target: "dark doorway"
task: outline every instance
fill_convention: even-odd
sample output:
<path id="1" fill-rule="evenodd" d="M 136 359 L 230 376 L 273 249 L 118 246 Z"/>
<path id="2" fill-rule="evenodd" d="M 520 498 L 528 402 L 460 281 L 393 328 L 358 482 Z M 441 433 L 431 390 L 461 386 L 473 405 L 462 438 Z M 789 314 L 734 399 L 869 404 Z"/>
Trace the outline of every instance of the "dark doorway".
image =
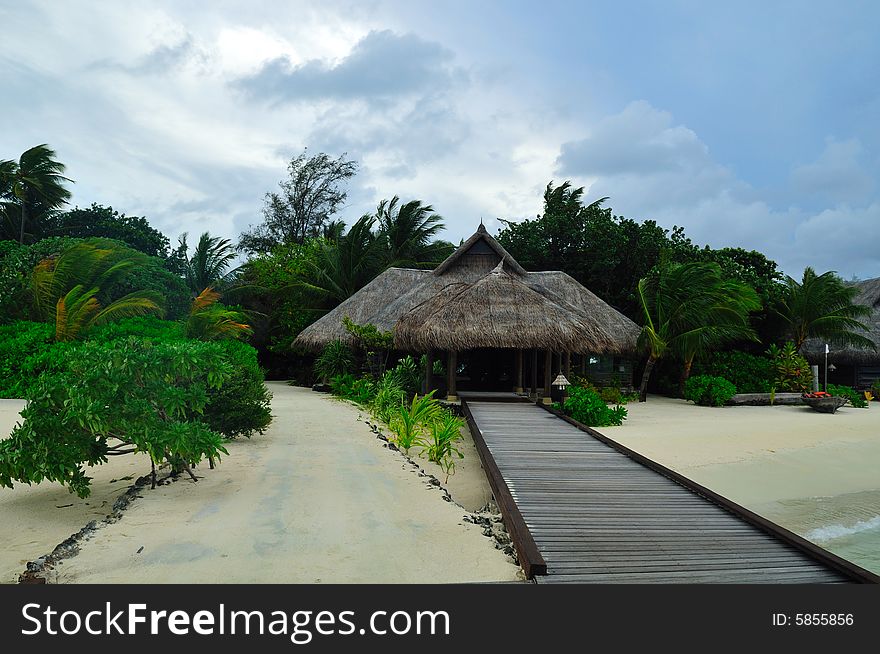
<path id="1" fill-rule="evenodd" d="M 495 392 L 512 391 L 515 385 L 515 350 L 502 349 L 477 349 L 458 353 L 459 360 L 457 382 L 458 390 L 467 391 L 490 391 Z"/>

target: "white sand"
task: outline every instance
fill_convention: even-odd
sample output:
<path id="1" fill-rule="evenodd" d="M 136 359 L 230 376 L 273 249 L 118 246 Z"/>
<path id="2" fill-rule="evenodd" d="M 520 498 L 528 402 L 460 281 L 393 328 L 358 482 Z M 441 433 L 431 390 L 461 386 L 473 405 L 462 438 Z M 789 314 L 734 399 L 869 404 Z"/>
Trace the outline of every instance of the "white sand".
<path id="1" fill-rule="evenodd" d="M 51 552 L 55 546 L 79 530 L 92 520 L 99 520 L 110 513 L 115 499 L 127 489 L 137 477 L 147 474 L 150 470 L 149 458 L 145 455 L 112 456 L 106 465 L 87 468 L 87 475 L 92 477 L 91 496 L 82 500 L 59 484 L 46 482 L 30 486 L 16 484 L 14 489 L 0 488 L 0 583 L 15 583 L 28 562 Z M 6 435 L 20 419 L 18 413 L 24 406 L 24 400 L 0 400 L 0 434 Z"/>
<path id="2" fill-rule="evenodd" d="M 462 439 L 455 445 L 464 458 L 454 457 L 455 467 L 453 472 L 448 476 L 438 464 L 432 462 L 417 448 L 412 448 L 408 456 L 427 473 L 436 477 L 444 486 L 454 501 L 469 511 L 476 512 L 483 508 L 493 499 L 491 490 L 470 431 L 466 425 L 461 429 Z M 385 425 L 380 425 L 380 431 L 388 438 L 391 430 Z"/>
<path id="3" fill-rule="evenodd" d="M 869 409 L 842 408 L 835 414 L 822 414 L 802 406 L 700 408 L 686 401 L 652 396 L 647 403 L 626 405 L 629 415 L 623 426 L 600 428 L 602 433 L 743 505 L 752 508 L 791 499 L 819 496 L 833 496 L 880 488 L 880 404 L 873 403 Z"/>
<path id="4" fill-rule="evenodd" d="M 184 480 L 143 493 L 119 522 L 99 529 L 78 555 L 59 566 L 59 582 L 207 583 L 211 582 L 302 583 L 339 582 L 452 582 L 516 580 L 519 571 L 478 527 L 462 520 L 466 511 L 442 498 L 442 492 L 428 485 L 398 453 L 388 451 L 363 422 L 358 421 L 358 409 L 305 389 L 272 383 L 274 423 L 267 434 L 229 444 L 230 455 L 213 471 L 200 466 L 198 483 Z"/>

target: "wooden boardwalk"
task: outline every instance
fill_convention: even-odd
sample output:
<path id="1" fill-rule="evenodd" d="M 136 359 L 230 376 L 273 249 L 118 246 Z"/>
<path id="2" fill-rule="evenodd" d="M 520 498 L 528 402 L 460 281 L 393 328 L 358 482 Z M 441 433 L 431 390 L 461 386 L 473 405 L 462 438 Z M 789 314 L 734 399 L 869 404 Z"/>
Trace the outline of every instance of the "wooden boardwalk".
<path id="1" fill-rule="evenodd" d="M 836 583 L 867 580 L 847 572 L 848 563 L 829 554 L 829 560 L 823 560 L 823 550 L 811 553 L 708 499 L 533 404 L 466 402 L 466 412 L 496 496 L 524 568 L 540 582 L 611 583 Z"/>

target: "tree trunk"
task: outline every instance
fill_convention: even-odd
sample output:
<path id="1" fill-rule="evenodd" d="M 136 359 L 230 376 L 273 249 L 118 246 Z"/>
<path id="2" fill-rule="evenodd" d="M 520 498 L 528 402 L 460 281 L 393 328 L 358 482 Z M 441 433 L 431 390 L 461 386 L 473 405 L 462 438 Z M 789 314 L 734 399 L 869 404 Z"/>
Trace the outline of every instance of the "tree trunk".
<path id="1" fill-rule="evenodd" d="M 685 385 L 690 375 L 693 361 L 693 357 L 685 359 L 682 369 L 680 381 L 679 392 L 681 397 L 684 397 L 684 391 Z"/>
<path id="2" fill-rule="evenodd" d="M 25 229 L 25 225 L 27 217 L 26 202 L 22 199 L 21 205 L 20 216 L 21 220 L 20 229 L 20 244 L 24 244 Z"/>
<path id="3" fill-rule="evenodd" d="M 647 398 L 647 388 L 649 379 L 657 359 L 652 356 L 650 356 L 646 362 L 641 381 L 639 398 L 639 402 L 645 402 Z"/>

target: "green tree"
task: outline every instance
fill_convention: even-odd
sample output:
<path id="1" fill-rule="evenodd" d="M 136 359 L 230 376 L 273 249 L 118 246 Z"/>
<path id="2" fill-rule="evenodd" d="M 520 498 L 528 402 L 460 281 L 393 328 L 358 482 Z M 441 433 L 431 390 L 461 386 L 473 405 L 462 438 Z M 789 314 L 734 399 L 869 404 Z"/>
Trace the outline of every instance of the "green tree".
<path id="1" fill-rule="evenodd" d="M 96 237 L 113 239 L 124 243 L 130 247 L 151 256 L 165 258 L 169 255 L 170 242 L 166 236 L 151 226 L 145 218 L 136 216 L 128 216 L 115 210 L 111 207 L 94 203 L 88 208 L 76 208 L 49 216 L 43 223 L 43 236 L 63 236 L 83 238 Z"/>
<path id="2" fill-rule="evenodd" d="M 730 341 L 757 338 L 749 322 L 749 312 L 760 308 L 760 302 L 754 290 L 746 285 L 723 278 L 719 265 L 711 263 L 694 262 L 685 264 L 663 264 L 655 272 L 639 282 L 638 294 L 643 316 L 643 327 L 639 339 L 639 346 L 648 352 L 640 387 L 640 401 L 646 401 L 648 380 L 657 361 L 668 355 L 678 356 L 684 363 L 682 382 L 687 379 L 694 357 Z"/>
<path id="3" fill-rule="evenodd" d="M 31 225 L 31 239 L 40 232 L 42 220 L 65 204 L 72 195 L 65 187 L 63 183 L 73 181 L 63 175 L 65 168 L 64 164 L 56 160 L 56 153 L 45 144 L 41 144 L 29 149 L 22 154 L 17 162 L 13 160 L 0 160 L 0 209 L 2 209 L 2 226 L 4 238 L 15 238 L 23 244 L 27 235 L 26 226 Z"/>
<path id="4" fill-rule="evenodd" d="M 239 249 L 251 253 L 267 252 L 279 245 L 287 243 L 304 243 L 306 239 L 321 235 L 323 227 L 338 211 L 348 196 L 341 186 L 356 174 L 357 162 L 346 159 L 345 152 L 335 160 L 323 152 L 309 157 L 305 151 L 290 161 L 288 168 L 288 178 L 279 183 L 280 192 L 266 193 L 263 211 L 264 222 L 242 233 L 239 239 Z"/>
<path id="5" fill-rule="evenodd" d="M 202 419 L 211 391 L 220 388 L 234 374 L 219 345 L 193 341 L 157 342 L 132 338 L 108 343 L 86 343 L 68 351 L 63 372 L 41 375 L 29 393 L 27 406 L 22 412 L 24 422 L 13 430 L 11 437 L 0 442 L 0 486 L 12 487 L 14 482 L 37 483 L 45 479 L 63 484 L 81 497 L 89 496 L 89 481 L 84 466 L 104 463 L 112 456 L 141 452 L 148 454 L 155 465 L 167 460 L 173 467 L 187 471 L 195 481 L 191 466 L 206 458 L 212 461 L 225 452 L 221 435 L 209 427 Z"/>
<path id="6" fill-rule="evenodd" d="M 291 243 L 275 247 L 272 251 L 254 256 L 243 265 L 236 280 L 237 287 L 242 289 L 236 296 L 240 303 L 256 315 L 266 317 L 253 322 L 255 333 L 251 341 L 256 347 L 270 351 L 281 359 L 291 356 L 291 341 L 306 327 L 323 313 L 325 306 L 299 285 L 299 279 L 304 274 L 308 262 L 314 261 L 321 246 L 326 242 L 322 239 L 312 239 L 303 244 Z"/>
<path id="7" fill-rule="evenodd" d="M 800 282 L 790 277 L 786 276 L 779 298 L 772 309 L 784 322 L 787 336 L 793 340 L 798 352 L 808 338 L 821 338 L 830 343 L 875 349 L 877 344 L 857 331 L 869 329 L 859 318 L 869 317 L 873 311 L 868 306 L 852 304 L 859 289 L 848 285 L 831 270 L 818 276 L 813 268 L 807 266 Z"/>
<path id="8" fill-rule="evenodd" d="M 235 250 L 230 240 L 212 236 L 206 231 L 201 236 L 191 256 L 188 252 L 186 232 L 179 239 L 179 250 L 183 253 L 184 275 L 188 286 L 193 294 L 197 295 L 207 288 L 223 284 L 236 269 L 230 270 L 230 266 L 236 256 Z"/>
<path id="9" fill-rule="evenodd" d="M 399 197 L 395 195 L 391 200 L 382 200 L 378 205 L 375 216 L 378 227 L 378 236 L 385 251 L 384 256 L 386 266 L 425 268 L 436 266 L 451 253 L 450 244 L 436 240 L 436 235 L 444 229 L 443 218 L 434 212 L 432 205 L 423 205 L 420 200 L 414 200 L 400 205 Z"/>
<path id="10" fill-rule="evenodd" d="M 148 262 L 147 256 L 109 242 L 96 239 L 78 243 L 67 249 L 59 257 L 41 260 L 34 268 L 31 277 L 32 312 L 41 321 L 54 322 L 56 341 L 74 340 L 90 328 L 125 317 L 162 313 L 162 296 L 154 291 L 136 291 L 117 298 L 109 298 L 102 303 L 99 298 L 103 289 L 111 288 Z"/>
<path id="11" fill-rule="evenodd" d="M 372 230 L 375 220 L 373 216 L 365 215 L 355 222 L 345 235 L 337 241 L 324 241 L 319 244 L 314 260 L 305 260 L 305 265 L 297 280 L 297 284 L 312 295 L 319 302 L 328 302 L 334 306 L 351 296 L 370 281 L 384 269 L 384 243 Z"/>
<path id="12" fill-rule="evenodd" d="M 533 219 L 519 222 L 501 221 L 506 225 L 498 234 L 498 241 L 528 270 L 563 270 L 610 304 L 634 318 L 639 316 L 639 305 L 636 290 L 639 280 L 644 277 L 658 264 L 663 253 L 672 262 L 694 261 L 699 251 L 678 227 L 666 230 L 653 221 L 639 222 L 616 215 L 604 204 L 607 198 L 601 198 L 587 205 L 583 204 L 583 188 L 573 188 L 569 181 L 555 187 L 551 181 L 544 191 L 544 213 Z"/>

